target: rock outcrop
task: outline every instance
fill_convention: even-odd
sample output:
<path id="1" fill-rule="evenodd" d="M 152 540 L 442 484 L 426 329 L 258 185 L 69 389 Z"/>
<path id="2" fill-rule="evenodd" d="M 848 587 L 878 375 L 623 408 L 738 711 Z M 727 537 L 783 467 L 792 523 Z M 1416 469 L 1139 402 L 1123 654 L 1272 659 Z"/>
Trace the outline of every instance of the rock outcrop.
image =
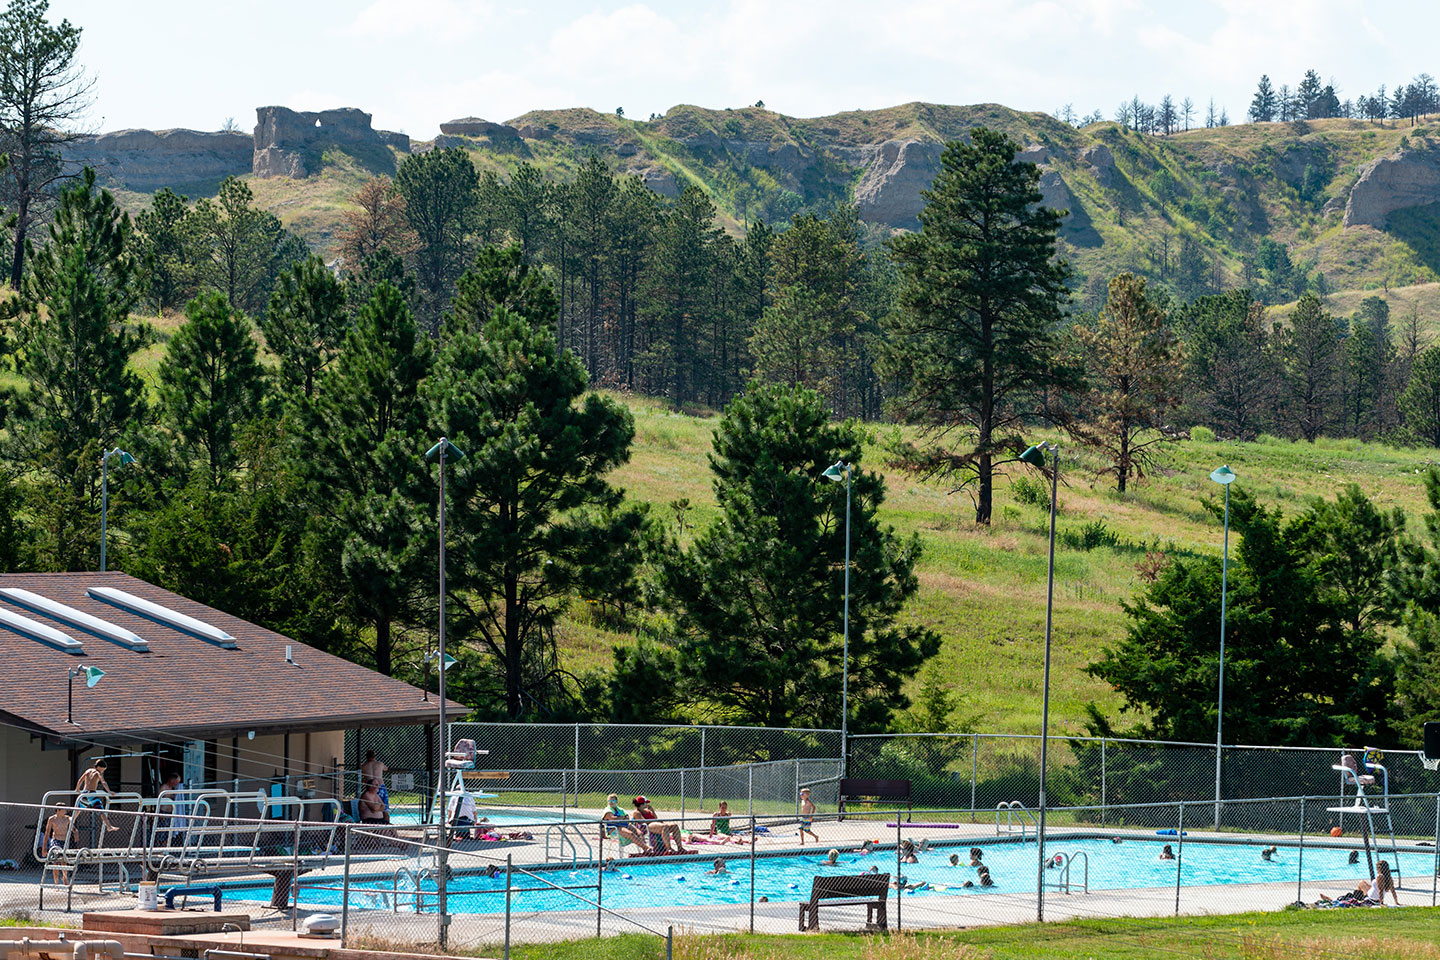
<path id="1" fill-rule="evenodd" d="M 1038 188 L 1043 197 L 1041 204 L 1046 207 L 1057 210 L 1074 211 L 1076 207 L 1074 196 L 1057 171 L 1053 168 L 1041 167 Z"/>
<path id="2" fill-rule="evenodd" d="M 384 130 L 380 130 L 376 133 L 386 145 L 407 154 L 411 152 L 411 144 L 410 137 L 404 133 Z"/>
<path id="3" fill-rule="evenodd" d="M 252 171 L 256 177 L 286 177 L 299 178 L 307 175 L 313 147 L 332 144 L 389 149 L 386 141 L 371 125 L 371 115 L 355 108 L 344 108 L 315 112 L 302 112 L 279 106 L 257 107 L 257 123 L 254 133 Z"/>
<path id="4" fill-rule="evenodd" d="M 1089 165 L 1091 172 L 1099 184 L 1106 187 L 1113 186 L 1121 175 L 1115 164 L 1113 155 L 1109 147 L 1104 144 L 1094 144 L 1080 153 L 1079 159 Z"/>
<path id="5" fill-rule="evenodd" d="M 492 122 L 476 117 L 465 117 L 440 124 L 440 132 L 446 135 L 475 138 L 481 137 L 514 139 L 520 137 L 520 132 L 514 127 L 506 124 Z"/>
<path id="6" fill-rule="evenodd" d="M 1347 227 L 1362 225 L 1384 228 L 1390 214 L 1396 211 L 1440 202 L 1440 150 L 1402 148 L 1361 166 L 1357 180 L 1350 192 L 1346 205 L 1343 223 Z"/>
<path id="7" fill-rule="evenodd" d="M 869 222 L 881 223 L 897 228 L 914 229 L 918 223 L 918 215 L 924 204 L 919 191 L 928 188 L 939 168 L 939 159 L 944 146 L 937 141 L 909 139 L 905 140 L 888 140 L 879 145 L 855 188 L 854 196 L 861 217 Z"/>
<path id="8" fill-rule="evenodd" d="M 1046 163 L 1051 157 L 1051 152 L 1049 148 L 1040 144 L 1029 144 L 1023 150 L 1017 151 L 1015 158 L 1016 162 L 1028 162 L 1038 164 Z"/>
<path id="9" fill-rule="evenodd" d="M 93 167 L 101 178 L 133 190 L 148 192 L 167 187 L 182 188 L 186 185 L 217 181 L 231 175 L 242 175 L 251 169 L 253 139 L 245 134 L 226 132 L 208 133 L 184 129 L 159 130 L 124 130 L 81 138 L 64 146 L 63 159 L 70 164 Z"/>

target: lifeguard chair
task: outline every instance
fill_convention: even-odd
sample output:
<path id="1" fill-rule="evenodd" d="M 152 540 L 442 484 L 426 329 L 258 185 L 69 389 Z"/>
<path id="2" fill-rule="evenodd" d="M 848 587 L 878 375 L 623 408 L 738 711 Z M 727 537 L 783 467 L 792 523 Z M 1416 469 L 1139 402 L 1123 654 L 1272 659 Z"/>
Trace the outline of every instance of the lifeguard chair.
<path id="1" fill-rule="evenodd" d="M 458 817 L 468 809 L 473 815 L 477 800 L 498 798 L 498 794 L 482 791 L 476 782 L 489 779 L 508 778 L 508 772 L 479 771 L 475 769 L 478 758 L 488 756 L 488 751 L 478 749 L 473 739 L 464 738 L 455 742 L 444 758 L 444 770 L 432 801 L 431 811 L 441 811 L 434 815 L 437 819 L 446 820 L 452 819 L 451 813 Z M 440 786 L 444 784 L 447 777 L 450 782 L 445 789 L 443 807 Z"/>
<path id="2" fill-rule="evenodd" d="M 1363 842 L 1370 879 L 1375 877 L 1374 859 L 1371 847 L 1371 837 L 1377 837 L 1376 851 L 1378 851 L 1378 835 L 1375 828 L 1375 817 L 1383 817 L 1391 840 L 1397 883 L 1400 879 L 1400 867 L 1397 846 L 1389 806 L 1388 769 L 1379 762 L 1381 755 L 1378 750 L 1367 747 L 1358 758 L 1352 753 L 1343 753 L 1339 763 L 1331 766 L 1340 776 L 1340 797 L 1342 805 L 1328 807 L 1327 812 L 1340 814 L 1342 829 L 1346 813 L 1360 816 Z M 1347 789 L 1353 789 L 1353 802 L 1345 803 Z M 1372 791 L 1379 784 L 1378 796 Z"/>

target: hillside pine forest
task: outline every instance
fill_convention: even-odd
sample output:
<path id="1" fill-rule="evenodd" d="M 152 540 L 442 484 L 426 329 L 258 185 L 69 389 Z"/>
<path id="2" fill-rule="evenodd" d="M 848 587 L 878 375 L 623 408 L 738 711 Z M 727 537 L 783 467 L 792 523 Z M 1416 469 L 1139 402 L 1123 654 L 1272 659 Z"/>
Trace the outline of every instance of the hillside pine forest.
<path id="1" fill-rule="evenodd" d="M 1207 475 L 1225 462 L 1240 476 L 1231 489 L 1226 736 L 1241 744 L 1411 743 L 1440 712 L 1440 197 L 1440 96 L 1429 76 L 1350 99 L 1309 71 L 1293 89 L 1262 77 L 1243 124 L 1212 102 L 1126 99 L 1113 117 L 920 104 L 801 120 L 767 110 L 678 107 L 644 121 L 586 110 L 536 111 L 502 124 L 469 118 L 427 144 L 357 126 L 355 137 L 276 146 L 252 172 L 137 189 L 134 173 L 67 160 L 101 141 L 76 134 L 91 87 L 78 58 L 81 27 L 51 20 L 44 0 L 13 0 L 0 17 L 0 129 L 6 221 L 3 429 L 0 433 L 0 570 L 71 571 L 98 567 L 102 455 L 108 459 L 108 565 L 397 677 L 434 686 L 438 470 L 446 470 L 449 691 L 483 718 L 839 726 L 848 492 L 850 499 L 849 728 L 1035 732 L 1051 483 L 1059 467 L 1055 693 L 1056 728 L 1204 741 L 1214 735 L 1220 605 L 1222 494 Z M 1041 471 L 1016 458 L 1039 439 L 1060 445 Z M 451 445 L 443 466 L 423 456 L 443 436 Z"/>

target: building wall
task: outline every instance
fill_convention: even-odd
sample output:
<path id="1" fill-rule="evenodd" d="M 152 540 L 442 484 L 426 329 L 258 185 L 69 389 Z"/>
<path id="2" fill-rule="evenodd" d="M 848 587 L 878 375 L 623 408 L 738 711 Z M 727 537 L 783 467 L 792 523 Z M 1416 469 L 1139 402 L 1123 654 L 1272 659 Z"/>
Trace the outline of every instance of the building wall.
<path id="1" fill-rule="evenodd" d="M 39 740 L 32 740 L 28 732 L 15 727 L 0 726 L 0 801 L 38 804 L 47 790 L 71 790 L 75 784 L 72 778 L 68 751 L 62 750 L 41 751 Z"/>

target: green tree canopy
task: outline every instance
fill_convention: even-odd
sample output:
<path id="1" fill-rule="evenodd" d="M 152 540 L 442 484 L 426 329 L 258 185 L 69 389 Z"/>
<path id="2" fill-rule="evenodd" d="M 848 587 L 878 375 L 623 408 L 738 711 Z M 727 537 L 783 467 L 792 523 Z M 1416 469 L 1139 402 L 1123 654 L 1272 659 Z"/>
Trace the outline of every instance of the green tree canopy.
<path id="1" fill-rule="evenodd" d="M 1230 742 L 1288 745 L 1334 745 L 1367 741 L 1388 734 L 1393 713 L 1393 666 L 1377 627 L 1389 617 L 1387 602 L 1377 587 L 1378 565 L 1394 546 L 1396 520 L 1371 508 L 1357 489 L 1346 492 L 1337 504 L 1319 504 L 1287 524 L 1278 510 L 1265 509 L 1242 489 L 1231 494 L 1231 522 L 1236 534 L 1230 567 L 1225 676 L 1225 737 Z M 1221 588 L 1220 557 L 1176 557 L 1134 601 L 1122 605 L 1130 621 L 1126 638 L 1086 670 L 1119 690 L 1129 709 L 1145 710 L 1151 718 L 1140 731 L 1164 739 L 1206 741 L 1215 734 Z M 1208 500 L 1205 506 L 1218 516 L 1222 507 Z M 1339 557 L 1341 549 L 1354 551 L 1355 557 Z"/>
<path id="2" fill-rule="evenodd" d="M 901 538 L 876 518 L 885 493 L 881 475 L 858 469 L 862 438 L 854 423 L 834 424 L 820 395 L 804 388 L 755 384 L 729 404 L 715 435 L 711 466 L 721 517 L 665 566 L 661 584 L 680 628 L 675 661 L 685 697 L 709 705 L 723 721 L 778 726 L 835 726 L 841 710 L 846 488 L 819 475 L 838 459 L 852 465 L 850 612 L 850 712 L 856 727 L 879 727 L 908 702 L 900 687 L 939 647 L 939 636 L 921 626 L 898 626 L 897 617 L 918 586 L 913 570 L 921 549 L 918 537 Z"/>
<path id="3" fill-rule="evenodd" d="M 1399 398 L 1398 405 L 1403 421 L 1405 433 L 1412 441 L 1433 447 L 1440 447 L 1440 346 L 1432 346 L 1419 353 L 1412 366 L 1408 383 Z"/>
<path id="4" fill-rule="evenodd" d="M 462 272 L 469 254 L 469 232 L 473 227 L 478 205 L 478 176 L 468 154 L 462 149 L 452 148 L 411 155 L 397 169 L 394 184 L 404 201 L 405 216 L 418 241 L 415 257 L 418 278 L 425 297 L 427 314 L 435 330 L 450 289 Z"/>
<path id="5" fill-rule="evenodd" d="M 888 370 L 905 385 L 892 404 L 898 416 L 923 428 L 925 445 L 908 450 L 906 459 L 915 470 L 967 486 L 974 483 L 975 522 L 986 525 L 991 519 L 995 459 L 1025 448 L 1019 431 L 1035 394 L 1074 382 L 1070 372 L 1059 362 L 1054 331 L 1068 295 L 1064 283 L 1069 269 L 1055 255 L 1061 213 L 1043 205 L 1035 164 L 1014 162 L 1018 145 L 1000 132 L 977 126 L 968 141 L 947 144 L 920 217 L 920 230 L 892 240 L 893 254 L 903 278 L 897 311 L 888 317 Z"/>
<path id="6" fill-rule="evenodd" d="M 260 324 L 268 347 L 280 360 L 280 381 L 285 395 L 310 399 L 313 395 L 317 377 L 333 357 L 344 334 L 347 315 L 345 310 L 346 292 L 344 286 L 319 257 L 311 256 L 293 266 L 280 275 Z"/>

